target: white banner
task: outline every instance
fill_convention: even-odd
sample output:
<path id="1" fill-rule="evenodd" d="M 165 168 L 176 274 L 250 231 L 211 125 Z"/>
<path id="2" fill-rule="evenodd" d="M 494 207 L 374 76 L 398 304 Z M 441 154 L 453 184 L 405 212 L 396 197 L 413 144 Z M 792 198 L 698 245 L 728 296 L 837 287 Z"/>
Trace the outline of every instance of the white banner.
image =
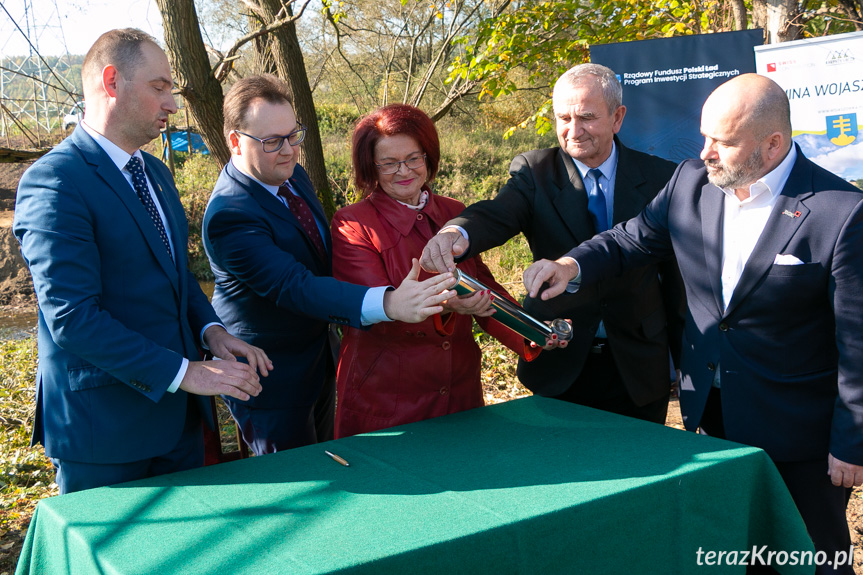
<path id="1" fill-rule="evenodd" d="M 777 82 L 787 93 L 790 101 L 792 126 L 794 139 L 807 157 L 826 169 L 850 181 L 863 179 L 863 31 L 818 38 L 755 47 L 756 72 Z"/>

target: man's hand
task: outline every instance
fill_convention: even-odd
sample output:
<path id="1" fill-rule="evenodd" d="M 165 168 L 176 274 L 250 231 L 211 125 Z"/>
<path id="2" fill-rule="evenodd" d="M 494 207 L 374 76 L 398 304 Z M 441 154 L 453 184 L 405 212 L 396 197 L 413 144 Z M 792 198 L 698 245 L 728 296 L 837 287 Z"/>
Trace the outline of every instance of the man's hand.
<path id="1" fill-rule="evenodd" d="M 843 486 L 847 488 L 855 487 L 863 484 L 863 466 L 854 465 L 837 459 L 831 454 L 828 455 L 828 473 L 834 486 Z"/>
<path id="2" fill-rule="evenodd" d="M 535 298 L 539 295 L 541 300 L 546 301 L 564 292 L 569 282 L 579 274 L 579 267 L 573 258 L 564 257 L 554 261 L 542 259 L 530 265 L 523 274 L 523 281 L 530 297 Z M 540 290 L 545 282 L 549 286 L 540 295 Z"/>
<path id="3" fill-rule="evenodd" d="M 234 360 L 232 361 L 220 361 L 216 360 L 208 361 L 190 362 L 188 368 L 179 388 L 190 393 L 198 395 L 211 396 L 223 394 L 244 401 L 259 394 L 262 388 L 257 374 L 250 365 Z"/>
<path id="4" fill-rule="evenodd" d="M 484 290 L 468 295 L 460 295 L 457 297 L 446 300 L 443 304 L 443 308 L 444 312 L 453 312 L 465 315 L 471 315 L 479 317 L 487 317 L 493 315 L 496 310 L 491 305 L 495 299 L 490 290 Z"/>
<path id="5" fill-rule="evenodd" d="M 203 335 L 204 341 L 212 354 L 219 359 L 230 361 L 236 361 L 237 356 L 245 358 L 251 368 L 266 377 L 273 368 L 272 363 L 264 351 L 241 340 L 231 335 L 222 326 L 214 325 L 208 328 Z"/>
<path id="6" fill-rule="evenodd" d="M 453 277 L 451 273 L 443 273 L 429 278 L 421 282 L 417 281 L 420 271 L 419 260 L 412 258 L 412 268 L 399 287 L 394 290 L 388 290 L 384 295 L 384 310 L 389 319 L 411 323 L 418 323 L 435 314 L 443 311 L 441 303 L 456 296 L 456 292 L 446 288 L 453 283 Z"/>
<path id="7" fill-rule="evenodd" d="M 459 256 L 465 253 L 470 244 L 458 230 L 447 230 L 440 232 L 431 238 L 423 250 L 420 261 L 423 269 L 429 272 L 441 273 L 446 272 L 453 272 L 455 268 L 454 256 Z"/>

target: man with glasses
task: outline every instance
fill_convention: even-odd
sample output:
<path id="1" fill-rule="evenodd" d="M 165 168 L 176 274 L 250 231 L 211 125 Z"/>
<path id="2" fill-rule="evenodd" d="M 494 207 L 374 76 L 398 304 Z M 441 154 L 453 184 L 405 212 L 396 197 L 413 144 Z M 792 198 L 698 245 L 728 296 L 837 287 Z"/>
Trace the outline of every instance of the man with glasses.
<path id="1" fill-rule="evenodd" d="M 331 276 L 331 242 L 328 223 L 305 170 L 296 161 L 306 130 L 296 119 L 288 86 L 273 75 L 242 78 L 226 95 L 224 103 L 224 132 L 232 157 L 218 179 L 205 214 L 203 228 L 204 243 L 216 281 L 213 305 L 230 332 L 244 341 L 265 347 L 274 366 L 260 395 L 247 401 L 225 398 L 248 446 L 259 455 L 331 439 L 334 414 L 334 356 L 340 344 L 331 323 L 361 327 L 388 320 L 417 322 L 443 310 L 439 304 L 455 293 L 446 290 L 452 275 L 442 274 L 418 283 L 418 264 L 396 290 L 389 287 L 369 288 L 335 280 Z"/>

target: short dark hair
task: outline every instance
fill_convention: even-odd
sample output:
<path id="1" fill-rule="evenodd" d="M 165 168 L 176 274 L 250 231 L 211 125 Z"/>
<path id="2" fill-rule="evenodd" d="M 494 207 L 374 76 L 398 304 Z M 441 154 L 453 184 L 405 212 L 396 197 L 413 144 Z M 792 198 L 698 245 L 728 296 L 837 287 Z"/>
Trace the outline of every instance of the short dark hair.
<path id="1" fill-rule="evenodd" d="M 90 79 L 99 78 L 103 69 L 109 65 L 113 65 L 126 80 L 131 79 L 141 63 L 141 44 L 148 42 L 158 47 L 156 40 L 150 35 L 138 29 L 132 28 L 110 30 L 101 35 L 91 47 L 86 55 L 81 69 L 82 81 L 86 85 Z"/>
<path id="2" fill-rule="evenodd" d="M 355 184 L 363 197 L 368 196 L 378 185 L 378 174 L 374 158 L 374 147 L 382 137 L 403 134 L 414 138 L 426 155 L 429 181 L 433 180 L 438 170 L 440 158 L 440 147 L 438 134 L 433 121 L 419 108 L 403 104 L 393 104 L 378 109 L 358 121 L 353 132 L 352 143 L 352 158 Z"/>
<path id="3" fill-rule="evenodd" d="M 223 110 L 224 121 L 223 132 L 226 139 L 232 131 L 246 129 L 246 117 L 248 109 L 254 100 L 261 99 L 269 103 L 278 104 L 288 104 L 293 106 L 293 97 L 289 86 L 281 79 L 271 74 L 263 74 L 243 78 L 233 85 L 224 97 Z"/>

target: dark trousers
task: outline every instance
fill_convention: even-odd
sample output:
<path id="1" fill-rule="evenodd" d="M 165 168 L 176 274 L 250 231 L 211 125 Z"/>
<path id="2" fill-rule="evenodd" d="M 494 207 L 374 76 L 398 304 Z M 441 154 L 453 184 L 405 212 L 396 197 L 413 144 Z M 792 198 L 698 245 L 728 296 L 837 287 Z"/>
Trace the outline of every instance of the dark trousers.
<path id="1" fill-rule="evenodd" d="M 669 380 L 669 392 L 663 397 L 653 402 L 640 406 L 633 402 L 617 368 L 613 353 L 605 340 L 596 340 L 577 379 L 565 392 L 554 398 L 577 404 L 661 424 L 665 424 L 671 385 Z"/>
<path id="2" fill-rule="evenodd" d="M 273 453 L 316 443 L 317 436 L 312 406 L 305 405 L 285 408 L 255 408 L 226 399 L 226 403 L 240 431 L 244 441 L 255 455 Z"/>
<path id="3" fill-rule="evenodd" d="M 179 441 L 169 452 L 159 456 L 127 463 L 109 464 L 86 463 L 54 458 L 50 459 L 56 470 L 56 481 L 61 495 L 87 489 L 106 486 L 201 467 L 204 462 L 204 445 L 201 419 L 194 404 L 193 398 L 189 398 L 186 422 Z M 155 420 L 152 425 L 160 425 Z"/>
<path id="4" fill-rule="evenodd" d="M 317 440 L 319 442 L 329 441 L 334 439 L 334 429 L 336 398 L 336 385 L 335 368 L 328 363 L 327 368 L 327 376 L 324 382 L 323 388 L 314 408 L 314 417 Z"/>
<path id="5" fill-rule="evenodd" d="M 300 405 L 281 408 L 258 408 L 235 402 L 231 399 L 223 397 L 240 431 L 244 441 L 255 455 L 267 454 L 334 439 L 334 427 L 336 396 L 335 379 L 335 369 L 328 361 L 325 381 L 317 400 L 313 405 Z"/>
<path id="6" fill-rule="evenodd" d="M 823 460 L 794 462 L 774 462 L 788 489 L 801 515 L 817 551 L 824 551 L 831 560 L 835 557 L 837 552 L 848 552 L 851 542 L 846 516 L 846 510 L 852 489 L 834 486 L 827 472 L 828 466 L 826 456 Z M 704 434 L 725 439 L 725 426 L 722 418 L 721 393 L 720 388 L 712 388 L 700 424 Z M 821 565 L 816 570 L 816 574 L 844 574 L 853 575 L 853 568 L 849 565 L 841 566 L 837 569 L 829 565 Z M 749 570 L 754 573 L 773 572 Z"/>

